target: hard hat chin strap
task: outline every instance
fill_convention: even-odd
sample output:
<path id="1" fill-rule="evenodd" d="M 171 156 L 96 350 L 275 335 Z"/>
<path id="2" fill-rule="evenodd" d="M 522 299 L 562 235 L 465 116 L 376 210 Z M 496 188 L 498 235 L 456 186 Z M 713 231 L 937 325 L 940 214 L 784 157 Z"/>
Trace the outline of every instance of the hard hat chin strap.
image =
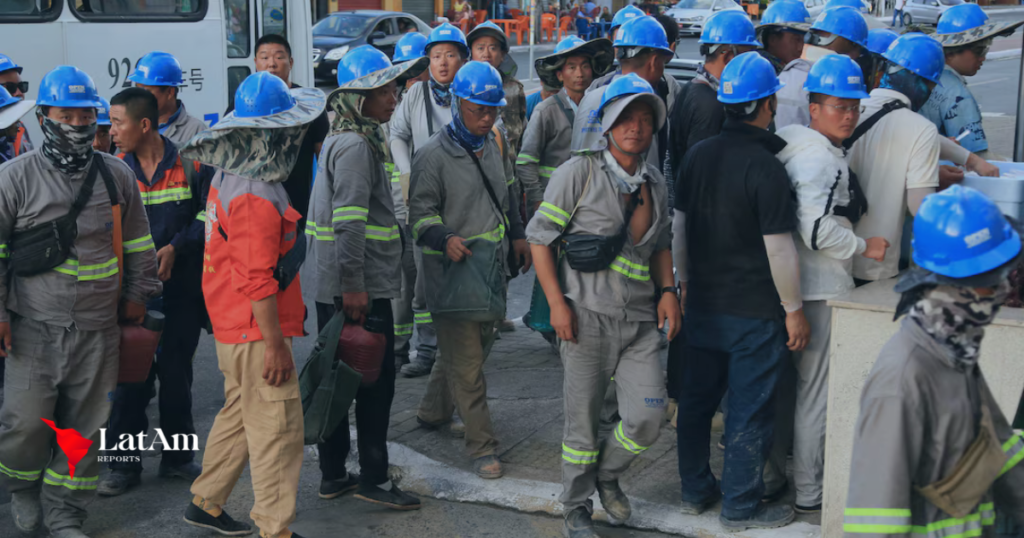
<path id="1" fill-rule="evenodd" d="M 606 135 L 612 145 L 619 151 L 627 155 L 634 157 L 642 157 L 645 155 L 642 153 L 635 153 L 624 150 L 617 142 L 611 132 Z"/>

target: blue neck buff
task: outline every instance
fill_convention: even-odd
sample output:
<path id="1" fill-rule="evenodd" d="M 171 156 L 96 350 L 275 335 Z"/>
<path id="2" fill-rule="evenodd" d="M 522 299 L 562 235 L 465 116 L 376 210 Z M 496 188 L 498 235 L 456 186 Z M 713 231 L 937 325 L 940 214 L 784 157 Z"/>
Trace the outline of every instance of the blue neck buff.
<path id="1" fill-rule="evenodd" d="M 447 127 L 447 132 L 451 139 L 464 148 L 472 151 L 477 152 L 482 150 L 487 139 L 486 135 L 482 136 L 478 136 L 471 133 L 465 126 L 461 117 L 461 109 L 460 107 L 461 99 L 453 96 L 451 109 L 452 113 L 452 120 Z"/>
<path id="2" fill-rule="evenodd" d="M 450 92 L 450 84 L 445 84 L 443 85 L 435 81 L 431 72 L 430 76 L 429 85 L 435 104 L 444 107 L 450 107 L 452 103 L 452 96 Z"/>
<path id="3" fill-rule="evenodd" d="M 919 111 L 928 100 L 932 91 L 929 87 L 925 79 L 905 69 L 894 71 L 890 68 L 882 77 L 879 87 L 896 91 L 901 93 L 907 97 L 911 103 L 911 109 L 915 112 Z"/>

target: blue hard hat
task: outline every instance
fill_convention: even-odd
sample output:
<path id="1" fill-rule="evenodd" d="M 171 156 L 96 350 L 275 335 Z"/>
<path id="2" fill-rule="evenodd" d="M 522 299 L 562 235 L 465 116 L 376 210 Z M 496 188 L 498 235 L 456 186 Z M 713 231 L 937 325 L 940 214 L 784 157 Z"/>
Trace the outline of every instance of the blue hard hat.
<path id="1" fill-rule="evenodd" d="M 13 97 L 3 86 L 0 86 L 0 109 L 7 107 L 16 103 L 22 101 L 22 99 Z"/>
<path id="2" fill-rule="evenodd" d="M 651 84 L 634 73 L 630 73 L 616 78 L 606 87 L 599 106 L 598 112 L 601 113 L 606 105 L 625 96 L 640 93 L 645 93 L 656 94 Z"/>
<path id="3" fill-rule="evenodd" d="M 374 72 L 391 67 L 392 63 L 383 52 L 371 45 L 362 45 L 350 51 L 343 56 L 337 65 L 337 86 L 342 86 L 351 81 L 362 77 Z"/>
<path id="4" fill-rule="evenodd" d="M 938 84 L 945 65 L 945 59 L 942 46 L 934 39 L 924 34 L 918 33 L 911 33 L 902 36 L 892 43 L 882 57 L 893 63 L 905 68 L 921 77 Z"/>
<path id="5" fill-rule="evenodd" d="M 865 6 L 861 0 L 830 0 L 824 5 L 824 10 L 833 9 L 839 7 L 850 7 L 860 12 L 864 10 Z"/>
<path id="6" fill-rule="evenodd" d="M 653 131 L 657 132 L 664 124 L 667 115 L 665 105 L 649 83 L 633 72 L 616 78 L 606 87 L 597 112 L 601 119 L 601 127 L 602 133 L 607 133 L 614 125 L 623 110 L 629 107 L 631 103 L 637 101 L 646 102 L 651 108 L 654 115 L 655 126 Z"/>
<path id="7" fill-rule="evenodd" d="M 472 61 L 465 64 L 457 73 L 450 87 L 451 93 L 460 98 L 473 103 L 488 106 L 503 106 L 507 104 L 501 76 L 499 72 L 488 63 L 477 61 Z"/>
<path id="8" fill-rule="evenodd" d="M 988 22 L 989 17 L 979 5 L 972 3 L 965 3 L 948 8 L 941 16 L 938 21 L 936 31 L 937 34 L 948 34 L 966 31 L 983 25 Z"/>
<path id="9" fill-rule="evenodd" d="M 866 20 L 858 10 L 847 6 L 842 6 L 823 11 L 811 26 L 812 30 L 819 30 L 840 36 L 865 48 L 867 47 L 868 27 Z"/>
<path id="10" fill-rule="evenodd" d="M 487 36 L 493 37 L 497 39 L 502 49 L 506 54 L 509 50 L 509 45 L 508 38 L 502 29 L 493 22 L 488 20 L 476 26 L 467 34 L 467 44 L 471 46 L 472 42 L 480 37 Z"/>
<path id="11" fill-rule="evenodd" d="M 914 218 L 913 260 L 920 267 L 937 274 L 953 278 L 966 278 L 991 271 L 1015 259 L 1021 251 L 1021 238 L 1011 223 L 1004 217 L 996 204 L 980 192 L 968 187 L 953 185 L 944 191 L 926 196 Z"/>
<path id="12" fill-rule="evenodd" d="M 889 29 L 883 28 L 871 29 L 868 36 L 867 47 L 870 52 L 879 55 L 883 54 L 894 41 L 899 38 L 899 34 Z"/>
<path id="13" fill-rule="evenodd" d="M 666 32 L 659 22 L 654 17 L 646 16 L 637 17 L 624 23 L 617 33 L 614 43 L 615 48 L 650 48 L 662 51 L 670 54 L 674 54 L 668 43 Z"/>
<path id="14" fill-rule="evenodd" d="M 755 51 L 741 54 L 728 63 L 722 73 L 718 91 L 718 101 L 727 104 L 746 103 L 767 97 L 779 91 L 785 84 L 779 81 L 774 68 L 770 62 Z"/>
<path id="15" fill-rule="evenodd" d="M 646 16 L 646 13 L 638 7 L 632 5 L 628 5 L 617 12 L 613 18 L 611 26 L 612 29 L 618 28 L 627 22 L 635 18 Z"/>
<path id="16" fill-rule="evenodd" d="M 181 86 L 184 82 L 181 66 L 174 56 L 165 52 L 155 51 L 147 54 L 140 59 L 135 69 L 127 79 L 136 83 L 148 86 Z"/>
<path id="17" fill-rule="evenodd" d="M 111 126 L 110 111 L 110 105 L 108 101 L 100 96 L 100 100 L 103 106 L 97 108 L 97 124 L 103 126 Z"/>
<path id="18" fill-rule="evenodd" d="M 557 54 L 571 49 L 587 43 L 585 40 L 577 36 L 568 36 L 560 41 L 556 46 L 553 54 Z"/>
<path id="19" fill-rule="evenodd" d="M 777 0 L 768 6 L 761 18 L 760 25 L 795 23 L 806 23 L 810 17 L 810 14 L 802 2 L 794 0 Z"/>
<path id="20" fill-rule="evenodd" d="M 296 106 L 296 101 L 289 91 L 288 87 L 282 79 L 268 72 L 263 71 L 255 73 L 247 77 L 238 87 L 235 94 L 235 105 L 234 116 L 238 118 L 249 118 L 269 116 L 287 111 Z"/>
<path id="21" fill-rule="evenodd" d="M 0 73 L 11 70 L 17 70 L 18 74 L 22 74 L 23 68 L 15 63 L 9 56 L 0 53 Z"/>
<path id="22" fill-rule="evenodd" d="M 761 46 L 756 37 L 755 27 L 748 17 L 744 12 L 736 10 L 725 10 L 712 15 L 707 21 L 698 43 L 703 44 L 718 44 L 741 45 L 760 47 Z"/>
<path id="23" fill-rule="evenodd" d="M 394 63 L 413 60 L 425 55 L 425 47 L 428 41 L 427 37 L 419 33 L 411 32 L 403 35 L 396 44 L 393 59 Z"/>
<path id="24" fill-rule="evenodd" d="M 92 78 L 82 70 L 72 66 L 59 66 L 44 76 L 40 84 L 36 104 L 40 106 L 51 106 L 71 108 L 98 108 L 103 106 Z"/>
<path id="25" fill-rule="evenodd" d="M 424 49 L 424 54 L 429 54 L 429 50 L 433 45 L 443 43 L 451 43 L 456 44 L 461 51 L 464 57 L 469 57 L 469 50 L 465 36 L 460 29 L 446 22 L 438 26 L 431 31 Z"/>
<path id="26" fill-rule="evenodd" d="M 862 69 L 854 60 L 845 55 L 831 54 L 820 59 L 811 68 L 803 88 L 810 93 L 817 93 L 841 98 L 856 99 L 868 99 L 869 95 L 866 90 Z"/>

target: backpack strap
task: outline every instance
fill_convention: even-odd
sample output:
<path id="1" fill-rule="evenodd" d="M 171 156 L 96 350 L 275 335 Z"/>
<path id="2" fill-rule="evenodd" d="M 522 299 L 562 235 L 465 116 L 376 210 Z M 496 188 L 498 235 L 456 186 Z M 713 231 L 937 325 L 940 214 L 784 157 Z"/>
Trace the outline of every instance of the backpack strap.
<path id="1" fill-rule="evenodd" d="M 848 150 L 868 131 L 879 121 L 885 116 L 898 109 L 907 108 L 906 104 L 899 100 L 894 100 L 887 103 L 877 112 L 859 125 L 857 127 L 849 138 L 843 142 L 843 147 Z"/>

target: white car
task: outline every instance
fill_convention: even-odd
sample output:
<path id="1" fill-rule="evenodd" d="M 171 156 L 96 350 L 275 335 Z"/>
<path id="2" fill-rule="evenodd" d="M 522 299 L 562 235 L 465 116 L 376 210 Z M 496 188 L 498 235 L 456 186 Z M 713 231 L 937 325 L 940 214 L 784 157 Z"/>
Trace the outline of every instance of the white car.
<path id="1" fill-rule="evenodd" d="M 933 25 L 937 24 L 938 20 L 946 10 L 956 5 L 963 4 L 965 0 L 907 0 L 904 10 L 903 17 L 903 25 L 920 24 L 929 24 Z"/>
<path id="2" fill-rule="evenodd" d="M 814 22 L 824 9 L 829 0 L 803 0 L 803 2 L 810 15 L 809 22 Z M 866 16 L 870 14 L 871 10 L 871 4 L 865 0 L 861 0 L 861 4 L 860 11 Z M 911 0 L 908 0 L 908 6 Z"/>
<path id="3" fill-rule="evenodd" d="M 744 9 L 733 0 L 683 0 L 664 13 L 676 20 L 680 29 L 680 34 L 684 35 L 689 34 L 700 35 L 708 18 L 715 13 L 726 10 L 737 10 L 745 13 Z"/>

